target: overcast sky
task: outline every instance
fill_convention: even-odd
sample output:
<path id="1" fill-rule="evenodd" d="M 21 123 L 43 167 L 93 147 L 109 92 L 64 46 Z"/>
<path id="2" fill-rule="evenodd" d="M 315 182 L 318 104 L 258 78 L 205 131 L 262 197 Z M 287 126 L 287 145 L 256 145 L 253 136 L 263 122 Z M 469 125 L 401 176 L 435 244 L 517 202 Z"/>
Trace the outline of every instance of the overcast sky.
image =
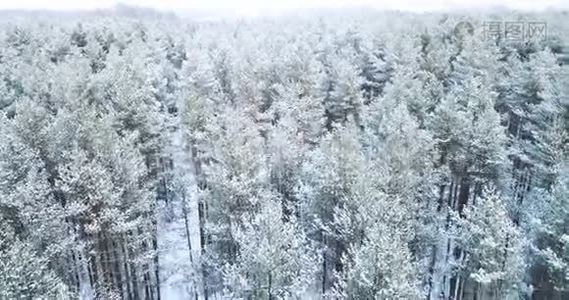
<path id="1" fill-rule="evenodd" d="M 489 8 L 498 6 L 524 10 L 536 10 L 569 8 L 569 0 L 472 0 L 351 0 L 275 0 L 271 1 L 265 0 L 124 0 L 120 1 L 114 0 L 0 0 L 0 9 L 41 9 L 68 10 L 106 8 L 112 7 L 118 2 L 130 5 L 149 7 L 162 10 L 170 10 L 174 11 L 187 10 L 193 11 L 234 10 L 238 14 L 254 15 L 263 12 L 284 12 L 302 8 L 325 8 L 368 6 L 381 9 L 393 9 L 409 11 L 432 11 L 471 8 Z"/>

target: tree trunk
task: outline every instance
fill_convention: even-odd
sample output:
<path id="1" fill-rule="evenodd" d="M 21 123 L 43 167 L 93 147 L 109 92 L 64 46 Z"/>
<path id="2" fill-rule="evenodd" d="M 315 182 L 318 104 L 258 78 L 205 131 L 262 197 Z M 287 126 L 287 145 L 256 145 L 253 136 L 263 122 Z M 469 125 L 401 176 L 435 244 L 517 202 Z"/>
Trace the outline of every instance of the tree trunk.
<path id="1" fill-rule="evenodd" d="M 121 278 L 123 278 L 123 287 L 125 299 L 132 299 L 132 293 L 133 295 L 132 289 L 131 278 L 129 277 L 128 256 L 125 251 L 124 244 L 124 236 L 117 242 L 116 249 L 119 257 L 121 257 L 120 266 Z"/>
<path id="2" fill-rule="evenodd" d="M 322 231 L 322 242 L 325 248 L 323 252 L 322 253 L 323 257 L 322 258 L 322 294 L 326 294 L 325 293 L 327 289 L 328 280 L 327 275 L 327 259 L 328 261 L 327 255 L 327 251 L 328 251 L 326 246 L 327 242 L 326 236 Z"/>
<path id="3" fill-rule="evenodd" d="M 158 247 L 157 240 L 157 222 L 155 217 L 153 217 L 152 224 L 153 228 L 152 241 L 152 246 L 154 254 L 154 267 L 153 265 L 155 280 L 156 299 L 160 300 L 160 284 L 159 263 Z"/>
<path id="4" fill-rule="evenodd" d="M 269 271 L 268 278 L 268 300 L 272 300 L 272 277 L 270 272 Z"/>

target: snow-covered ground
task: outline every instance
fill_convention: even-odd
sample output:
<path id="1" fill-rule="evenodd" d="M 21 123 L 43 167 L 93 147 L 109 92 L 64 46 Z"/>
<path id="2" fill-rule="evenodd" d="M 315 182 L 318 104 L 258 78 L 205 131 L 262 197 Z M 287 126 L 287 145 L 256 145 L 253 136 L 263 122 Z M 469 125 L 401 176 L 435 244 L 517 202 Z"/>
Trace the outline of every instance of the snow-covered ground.
<path id="1" fill-rule="evenodd" d="M 166 204 L 162 204 L 160 208 L 161 215 L 158 225 L 158 243 L 160 267 L 160 275 L 161 281 L 160 285 L 161 299 L 188 299 L 192 289 L 190 282 L 191 274 L 187 272 L 191 269 L 191 260 L 188 248 L 185 224 L 182 214 L 181 208 L 175 206 L 170 212 L 166 208 Z M 172 214 L 171 219 L 167 215 Z"/>
<path id="2" fill-rule="evenodd" d="M 199 294 L 199 290 L 192 286 L 192 281 L 199 277 L 192 273 L 197 269 L 191 266 L 199 262 L 201 251 L 199 228 L 199 220 L 197 187 L 194 175 L 194 170 L 189 147 L 184 135 L 184 127 L 179 118 L 184 115 L 182 110 L 176 120 L 175 118 L 176 128 L 172 134 L 171 151 L 173 162 L 173 173 L 175 178 L 173 196 L 169 203 L 161 203 L 159 212 L 158 239 L 161 284 L 160 289 L 162 299 L 177 299 L 204 298 Z"/>

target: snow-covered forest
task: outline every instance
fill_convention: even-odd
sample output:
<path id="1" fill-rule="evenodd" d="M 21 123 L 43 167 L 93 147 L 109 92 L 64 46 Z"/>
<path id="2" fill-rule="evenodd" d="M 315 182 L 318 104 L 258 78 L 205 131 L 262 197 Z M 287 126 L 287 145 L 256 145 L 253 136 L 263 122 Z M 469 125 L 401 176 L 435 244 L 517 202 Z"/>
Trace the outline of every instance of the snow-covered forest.
<path id="1" fill-rule="evenodd" d="M 491 299 L 569 299 L 569 66 L 569 20 L 567 13 L 421 14 L 354 11 L 239 20 L 199 21 L 156 14 L 58 16 L 2 16 L 0 23 L 0 299 Z M 547 38 L 512 41 L 501 36 L 489 38 L 485 31 L 485 22 L 547 22 Z"/>

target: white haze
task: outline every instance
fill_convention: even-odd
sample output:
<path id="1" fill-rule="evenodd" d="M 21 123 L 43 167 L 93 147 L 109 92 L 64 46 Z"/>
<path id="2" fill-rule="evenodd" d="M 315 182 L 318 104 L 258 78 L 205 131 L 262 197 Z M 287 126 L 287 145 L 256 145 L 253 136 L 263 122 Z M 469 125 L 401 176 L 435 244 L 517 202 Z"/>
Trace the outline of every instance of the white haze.
<path id="1" fill-rule="evenodd" d="M 390 1 L 360 0 L 279 0 L 275 1 L 253 0 L 211 0 L 207 1 L 185 0 L 125 0 L 121 1 L 109 0 L 85 0 L 81 1 L 69 0 L 1 0 L 0 5 L 0 10 L 80 10 L 109 9 L 118 4 L 122 4 L 152 8 L 164 11 L 170 11 L 178 13 L 222 12 L 225 16 L 229 13 L 237 15 L 248 16 L 271 15 L 291 12 L 302 9 L 330 9 L 363 7 L 381 10 L 398 10 L 416 12 L 421 12 L 503 8 L 530 11 L 536 11 L 566 9 L 569 5 L 565 0 L 544 0 L 540 1 L 524 0 L 505 0 L 498 2 L 490 0 L 467 1 L 461 0 L 402 0 Z"/>

